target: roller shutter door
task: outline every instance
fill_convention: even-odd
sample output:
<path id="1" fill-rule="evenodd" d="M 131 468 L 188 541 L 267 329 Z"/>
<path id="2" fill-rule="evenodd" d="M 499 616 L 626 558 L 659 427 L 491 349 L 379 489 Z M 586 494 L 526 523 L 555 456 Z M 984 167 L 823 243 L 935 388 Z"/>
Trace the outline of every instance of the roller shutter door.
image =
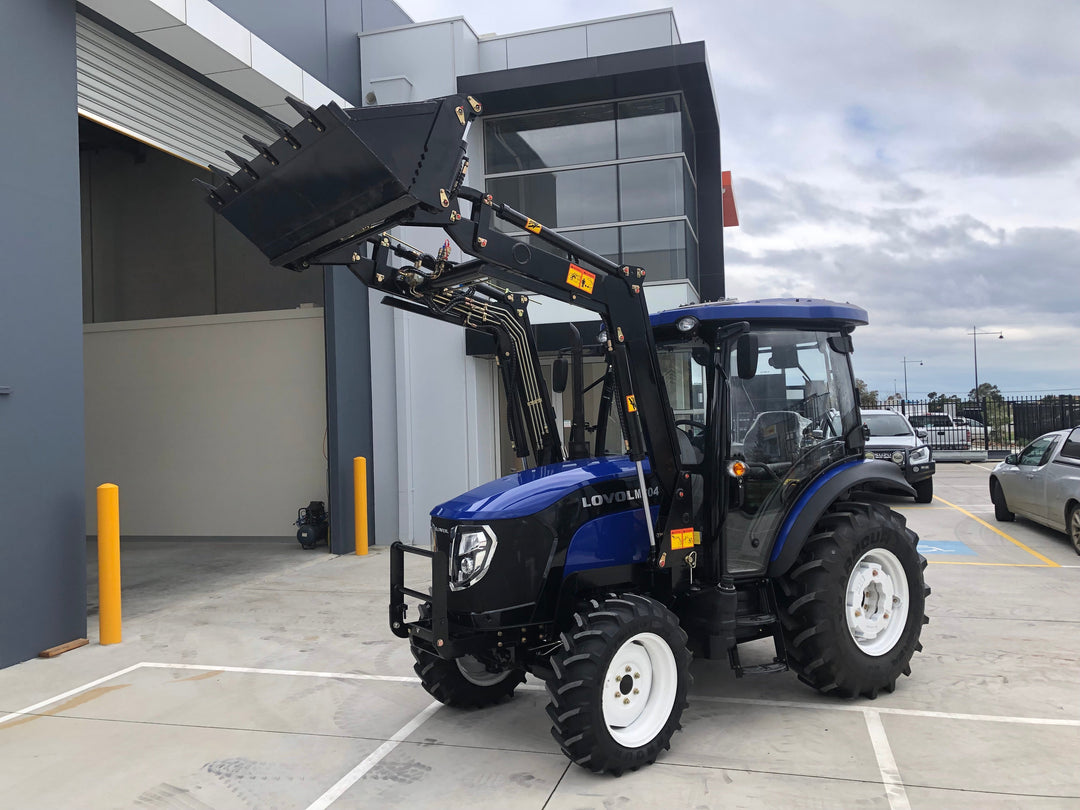
<path id="1" fill-rule="evenodd" d="M 253 150 L 240 136 L 248 134 L 265 141 L 273 141 L 277 136 L 264 120 L 101 26 L 79 15 L 76 24 L 77 91 L 80 113 L 184 159 L 203 166 L 227 164 L 226 149 L 241 155 L 253 154 Z"/>

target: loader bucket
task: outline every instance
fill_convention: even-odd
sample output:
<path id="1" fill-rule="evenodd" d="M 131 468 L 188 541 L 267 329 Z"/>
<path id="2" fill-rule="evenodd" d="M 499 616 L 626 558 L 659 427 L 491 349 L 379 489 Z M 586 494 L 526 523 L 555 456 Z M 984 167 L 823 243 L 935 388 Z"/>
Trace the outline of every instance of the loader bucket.
<path id="1" fill-rule="evenodd" d="M 299 270 L 320 255 L 375 229 L 383 230 L 408 220 L 419 206 L 435 213 L 449 207 L 448 195 L 457 181 L 464 154 L 463 133 L 474 112 L 469 99 L 451 96 L 441 100 L 345 110 L 332 103 L 315 109 L 289 98 L 289 103 L 305 117 L 293 128 L 278 127 L 281 136 L 272 145 L 246 138 L 259 153 L 251 159 L 228 155 L 241 168 L 209 192 L 207 202 L 276 264 Z"/>

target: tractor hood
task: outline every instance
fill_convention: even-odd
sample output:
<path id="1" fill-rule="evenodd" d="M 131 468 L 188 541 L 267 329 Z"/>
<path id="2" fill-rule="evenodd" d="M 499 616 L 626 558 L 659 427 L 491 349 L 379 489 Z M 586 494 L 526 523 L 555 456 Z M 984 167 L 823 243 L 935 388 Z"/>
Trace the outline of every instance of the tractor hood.
<path id="1" fill-rule="evenodd" d="M 455 521 L 469 521 L 517 518 L 534 514 L 583 488 L 605 482 L 628 478 L 636 478 L 636 466 L 626 455 L 561 462 L 527 470 L 486 483 L 437 506 L 431 512 L 430 516 Z M 651 470 L 646 460 L 643 464 L 646 476 Z"/>

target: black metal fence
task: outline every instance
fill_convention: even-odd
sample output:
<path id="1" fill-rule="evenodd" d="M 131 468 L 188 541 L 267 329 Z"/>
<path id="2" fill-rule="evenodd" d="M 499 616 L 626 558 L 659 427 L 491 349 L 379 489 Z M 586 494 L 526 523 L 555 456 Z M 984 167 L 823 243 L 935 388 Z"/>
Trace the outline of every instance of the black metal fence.
<path id="1" fill-rule="evenodd" d="M 1080 395 L 1050 395 L 1039 397 L 1005 398 L 988 398 L 977 401 L 943 400 L 890 400 L 878 403 L 875 407 L 900 411 L 909 417 L 936 414 L 948 415 L 953 423 L 970 431 L 970 447 L 975 450 L 985 450 L 991 455 L 999 457 L 1023 448 L 1030 441 L 1049 431 L 1080 426 Z M 930 431 L 929 441 L 933 447 L 933 431 Z"/>

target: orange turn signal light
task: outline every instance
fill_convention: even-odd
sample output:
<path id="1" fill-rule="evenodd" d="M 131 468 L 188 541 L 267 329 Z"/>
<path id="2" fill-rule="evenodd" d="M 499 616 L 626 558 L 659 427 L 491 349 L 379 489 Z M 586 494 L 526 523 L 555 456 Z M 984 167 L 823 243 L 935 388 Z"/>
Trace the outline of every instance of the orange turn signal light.
<path id="1" fill-rule="evenodd" d="M 745 475 L 747 468 L 744 462 L 736 460 L 728 464 L 728 471 L 731 476 L 739 478 Z"/>

